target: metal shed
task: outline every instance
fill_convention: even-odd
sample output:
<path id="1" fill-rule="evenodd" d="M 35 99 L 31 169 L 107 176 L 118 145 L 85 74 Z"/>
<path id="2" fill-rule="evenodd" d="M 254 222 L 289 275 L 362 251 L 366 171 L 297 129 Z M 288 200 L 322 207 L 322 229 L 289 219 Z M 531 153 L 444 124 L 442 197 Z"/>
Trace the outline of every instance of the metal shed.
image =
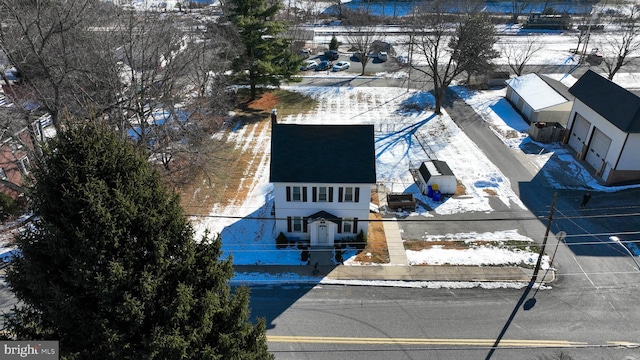
<path id="1" fill-rule="evenodd" d="M 428 187 L 436 184 L 439 191 L 443 194 L 455 194 L 457 183 L 456 178 L 446 162 L 437 160 L 430 160 L 422 163 L 417 172 L 419 185 L 420 189 L 423 194 L 428 194 Z"/>

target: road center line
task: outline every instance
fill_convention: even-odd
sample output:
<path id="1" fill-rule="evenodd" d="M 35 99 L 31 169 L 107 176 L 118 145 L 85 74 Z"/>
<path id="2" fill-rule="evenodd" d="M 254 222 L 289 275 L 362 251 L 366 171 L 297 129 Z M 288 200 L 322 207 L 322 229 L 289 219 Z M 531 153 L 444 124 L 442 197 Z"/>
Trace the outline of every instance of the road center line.
<path id="1" fill-rule="evenodd" d="M 471 346 L 493 346 L 496 339 L 432 339 L 410 338 L 362 338 L 340 337 L 293 336 L 273 336 L 267 336 L 268 342 L 305 343 L 321 343 L 344 344 L 382 344 L 423 345 L 448 345 Z M 561 347 L 584 346 L 588 344 L 585 342 L 575 342 L 560 340 L 501 340 L 500 347 Z"/>

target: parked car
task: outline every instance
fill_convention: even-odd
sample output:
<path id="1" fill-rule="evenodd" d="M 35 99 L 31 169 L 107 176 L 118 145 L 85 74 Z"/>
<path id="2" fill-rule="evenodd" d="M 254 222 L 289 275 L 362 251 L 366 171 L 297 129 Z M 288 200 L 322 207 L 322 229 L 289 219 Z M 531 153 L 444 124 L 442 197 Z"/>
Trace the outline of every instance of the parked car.
<path id="1" fill-rule="evenodd" d="M 407 66 L 409 64 L 409 60 L 407 56 L 401 56 L 403 55 L 395 57 L 397 61 L 400 65 L 401 66 Z"/>
<path id="2" fill-rule="evenodd" d="M 311 70 L 316 68 L 318 64 L 315 60 L 305 60 L 303 64 L 302 66 L 301 64 L 300 70 L 303 71 Z"/>
<path id="3" fill-rule="evenodd" d="M 326 59 L 331 60 L 329 61 L 336 60 L 339 58 L 339 54 L 337 50 L 328 50 L 330 51 L 326 51 L 324 55 Z"/>
<path id="4" fill-rule="evenodd" d="M 340 71 L 345 70 L 350 68 L 350 63 L 346 61 L 341 61 L 339 62 L 338 62 L 332 67 L 333 71 Z"/>
<path id="5" fill-rule="evenodd" d="M 301 49 L 299 52 L 300 55 L 306 58 L 309 58 L 311 55 L 311 49 Z"/>
<path id="6" fill-rule="evenodd" d="M 603 59 L 603 53 L 597 48 L 593 48 L 590 54 L 588 54 L 585 61 L 591 65 L 599 65 L 602 63 Z"/>
<path id="7" fill-rule="evenodd" d="M 315 70 L 318 71 L 325 71 L 331 69 L 331 68 L 333 65 L 333 63 L 332 62 L 327 60 L 323 60 L 316 66 Z"/>
<path id="8" fill-rule="evenodd" d="M 388 53 L 386 52 L 380 52 L 377 57 L 379 61 L 384 62 L 386 62 L 388 59 Z"/>

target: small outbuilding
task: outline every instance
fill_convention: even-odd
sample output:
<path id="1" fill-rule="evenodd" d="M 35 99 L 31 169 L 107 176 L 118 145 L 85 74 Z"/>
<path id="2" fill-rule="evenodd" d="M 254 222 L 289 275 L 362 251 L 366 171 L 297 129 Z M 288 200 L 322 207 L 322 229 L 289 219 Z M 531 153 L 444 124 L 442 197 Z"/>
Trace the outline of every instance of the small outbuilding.
<path id="1" fill-rule="evenodd" d="M 543 123 L 557 123 L 563 126 L 567 125 L 569 115 L 573 104 L 574 96 L 570 93 L 565 85 L 560 82 L 543 75 L 533 73 L 510 79 L 506 81 L 507 86 L 506 97 L 527 122 L 533 124 L 538 122 Z"/>
<path id="2" fill-rule="evenodd" d="M 434 160 L 430 160 L 422 163 L 417 172 L 417 181 L 421 191 L 424 194 L 428 194 L 429 190 L 429 186 L 437 185 L 437 189 L 443 194 L 455 194 L 457 186 L 457 181 L 455 176 L 445 161 Z"/>

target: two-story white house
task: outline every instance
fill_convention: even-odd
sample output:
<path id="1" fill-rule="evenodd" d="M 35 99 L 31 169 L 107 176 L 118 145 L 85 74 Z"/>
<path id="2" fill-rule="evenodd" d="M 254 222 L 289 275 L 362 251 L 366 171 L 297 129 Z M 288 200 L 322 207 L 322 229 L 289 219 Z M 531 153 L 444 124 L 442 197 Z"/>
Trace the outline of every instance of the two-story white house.
<path id="1" fill-rule="evenodd" d="M 316 125 L 272 124 L 270 182 L 274 184 L 276 234 L 282 233 L 291 241 L 303 240 L 309 241 L 311 246 L 332 246 L 335 241 L 347 238 L 353 239 L 361 230 L 367 235 L 371 188 L 376 183 L 374 137 L 374 129 L 372 125 Z"/>

